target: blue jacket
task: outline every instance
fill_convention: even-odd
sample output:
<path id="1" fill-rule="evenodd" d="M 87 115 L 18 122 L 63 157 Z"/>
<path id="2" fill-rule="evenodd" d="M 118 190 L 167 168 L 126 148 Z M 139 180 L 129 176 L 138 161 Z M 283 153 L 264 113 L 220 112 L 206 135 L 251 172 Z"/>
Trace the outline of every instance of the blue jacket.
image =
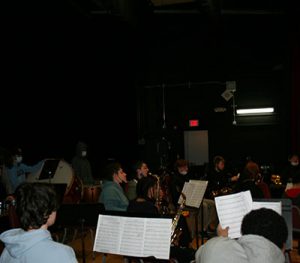
<path id="1" fill-rule="evenodd" d="M 29 166 L 23 163 L 18 164 L 14 164 L 11 168 L 6 167 L 6 169 L 4 175 L 6 177 L 4 183 L 6 188 L 7 194 L 13 194 L 18 186 L 26 180 L 26 174 L 29 173 L 36 173 L 42 166 L 44 162 L 45 161 L 40 161 L 40 162 L 33 166 Z"/>
<path id="2" fill-rule="evenodd" d="M 50 233 L 48 230 L 41 229 L 29 231 L 25 231 L 20 228 L 12 229 L 4 232 L 0 235 L 0 239 L 5 245 L 5 249 L 4 249 L 0 258 L 0 263 L 63 263 L 76 263 L 78 262 L 75 256 L 74 250 L 70 247 L 52 240 Z"/>
<path id="3" fill-rule="evenodd" d="M 112 181 L 105 181 L 103 185 L 101 193 L 99 198 L 99 202 L 104 204 L 106 210 L 115 211 L 126 211 L 128 206 L 129 202 L 123 191 L 122 187 L 117 183 Z"/>

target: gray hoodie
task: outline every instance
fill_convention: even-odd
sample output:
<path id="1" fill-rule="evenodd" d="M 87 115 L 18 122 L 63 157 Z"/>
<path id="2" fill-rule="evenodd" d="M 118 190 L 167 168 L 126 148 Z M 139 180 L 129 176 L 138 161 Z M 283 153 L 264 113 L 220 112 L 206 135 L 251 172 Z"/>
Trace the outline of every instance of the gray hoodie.
<path id="1" fill-rule="evenodd" d="M 285 263 L 285 258 L 283 252 L 272 242 L 261 236 L 255 235 L 245 235 L 236 240 L 223 237 L 216 237 L 209 240 L 197 250 L 196 255 L 196 263 L 254 263 Z"/>
<path id="2" fill-rule="evenodd" d="M 0 235 L 0 240 L 5 244 L 5 248 L 2 253 L 0 259 L 0 263 L 57 263 L 61 262 L 68 263 L 77 263 L 77 260 L 75 256 L 74 250 L 70 247 L 52 240 L 50 233 L 48 230 L 41 229 L 29 231 L 25 231 L 19 228 L 17 229 L 12 229 L 5 232 Z"/>

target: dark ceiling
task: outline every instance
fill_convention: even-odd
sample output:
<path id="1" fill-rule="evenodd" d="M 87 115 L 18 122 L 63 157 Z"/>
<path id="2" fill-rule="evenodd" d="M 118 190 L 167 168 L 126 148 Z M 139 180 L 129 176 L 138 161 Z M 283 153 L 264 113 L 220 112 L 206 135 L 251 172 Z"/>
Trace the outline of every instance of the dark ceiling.
<path id="1" fill-rule="evenodd" d="M 292 0 L 213 0 L 186 1 L 182 0 L 54 0 L 50 1 L 6 1 L 1 4 L 1 12 L 4 18 L 2 40 L 2 87 L 6 87 L 6 97 L 10 99 L 1 104 L 1 110 L 6 113 L 3 118 L 9 128 L 4 132 L 14 140 L 19 134 L 19 127 L 27 127 L 29 116 L 36 128 L 27 132 L 34 143 L 43 148 L 43 143 L 35 142 L 40 134 L 51 132 L 51 141 L 58 140 L 58 146 L 67 139 L 71 145 L 79 136 L 86 137 L 91 136 L 103 147 L 111 148 L 110 141 L 103 142 L 99 135 L 104 130 L 107 138 L 112 138 L 116 146 L 126 140 L 135 142 L 136 112 L 135 87 L 166 84 L 167 87 L 178 84 L 188 88 L 195 84 L 209 90 L 212 85 L 201 85 L 206 83 L 233 80 L 244 83 L 245 89 L 271 89 L 273 83 L 281 87 L 282 79 L 288 78 L 291 56 L 290 43 L 291 31 L 298 30 L 296 20 L 296 9 Z M 87 115 L 96 119 L 98 123 L 88 121 Z M 119 127 L 133 127 L 125 132 Z M 37 117 L 39 112 L 43 112 L 43 118 Z M 11 112 L 11 99 L 15 110 Z M 27 139 L 27 135 L 21 135 L 23 140 Z M 99 130 L 98 122 L 104 127 Z M 25 118 L 19 118 L 20 111 Z"/>

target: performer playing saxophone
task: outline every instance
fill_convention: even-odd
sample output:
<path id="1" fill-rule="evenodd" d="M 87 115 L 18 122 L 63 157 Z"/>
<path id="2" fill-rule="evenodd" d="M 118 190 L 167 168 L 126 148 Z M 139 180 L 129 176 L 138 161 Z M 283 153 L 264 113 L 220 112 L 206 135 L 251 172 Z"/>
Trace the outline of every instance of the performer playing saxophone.
<path id="1" fill-rule="evenodd" d="M 157 178 L 154 176 L 150 176 L 142 178 L 138 181 L 136 189 L 137 189 L 137 199 L 130 201 L 129 205 L 126 212 L 132 213 L 136 213 L 148 215 L 159 215 L 157 207 L 155 206 L 157 189 L 158 189 L 157 184 Z M 186 218 L 184 218 L 178 214 L 173 221 L 173 226 L 175 229 L 182 228 L 182 234 L 179 236 L 181 237 L 177 245 L 172 244 L 170 252 L 170 258 L 174 259 L 178 262 L 183 263 L 188 263 L 194 259 L 194 255 L 195 251 L 189 247 L 189 243 L 187 244 L 183 244 L 182 239 L 187 233 L 189 235 L 188 229 L 184 227 L 184 223 L 183 225 L 181 221 Z M 174 236 L 175 231 L 174 230 L 172 237 Z M 178 212 L 180 212 L 180 207 Z"/>

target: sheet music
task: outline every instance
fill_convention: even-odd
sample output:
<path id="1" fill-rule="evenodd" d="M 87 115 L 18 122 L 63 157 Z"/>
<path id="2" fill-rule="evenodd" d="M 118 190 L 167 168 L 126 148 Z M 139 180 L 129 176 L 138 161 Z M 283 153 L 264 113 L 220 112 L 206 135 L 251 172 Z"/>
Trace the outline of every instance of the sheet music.
<path id="1" fill-rule="evenodd" d="M 93 251 L 96 251 L 106 253 L 140 257 L 144 257 L 153 256 L 159 259 L 169 259 L 170 250 L 171 232 L 172 219 L 166 218 L 146 218 L 99 215 Z"/>
<path id="2" fill-rule="evenodd" d="M 258 209 L 263 207 L 267 208 L 272 209 L 278 213 L 278 214 L 282 215 L 282 205 L 281 201 L 277 202 L 253 202 L 252 209 L 253 210 Z"/>
<path id="3" fill-rule="evenodd" d="M 231 238 L 237 238 L 241 236 L 240 230 L 243 217 L 249 212 L 251 211 L 252 207 L 252 197 L 250 191 L 247 191 L 229 195 L 216 197 L 215 200 L 218 215 L 220 223 L 222 228 L 229 226 L 229 230 L 228 235 Z"/>
<path id="4" fill-rule="evenodd" d="M 208 181 L 198 180 L 190 180 L 189 182 L 185 182 L 182 192 L 185 194 L 186 198 L 186 205 L 189 206 L 199 208 L 200 206 L 207 187 Z M 180 205 L 182 202 L 182 196 L 180 196 L 178 202 Z"/>

